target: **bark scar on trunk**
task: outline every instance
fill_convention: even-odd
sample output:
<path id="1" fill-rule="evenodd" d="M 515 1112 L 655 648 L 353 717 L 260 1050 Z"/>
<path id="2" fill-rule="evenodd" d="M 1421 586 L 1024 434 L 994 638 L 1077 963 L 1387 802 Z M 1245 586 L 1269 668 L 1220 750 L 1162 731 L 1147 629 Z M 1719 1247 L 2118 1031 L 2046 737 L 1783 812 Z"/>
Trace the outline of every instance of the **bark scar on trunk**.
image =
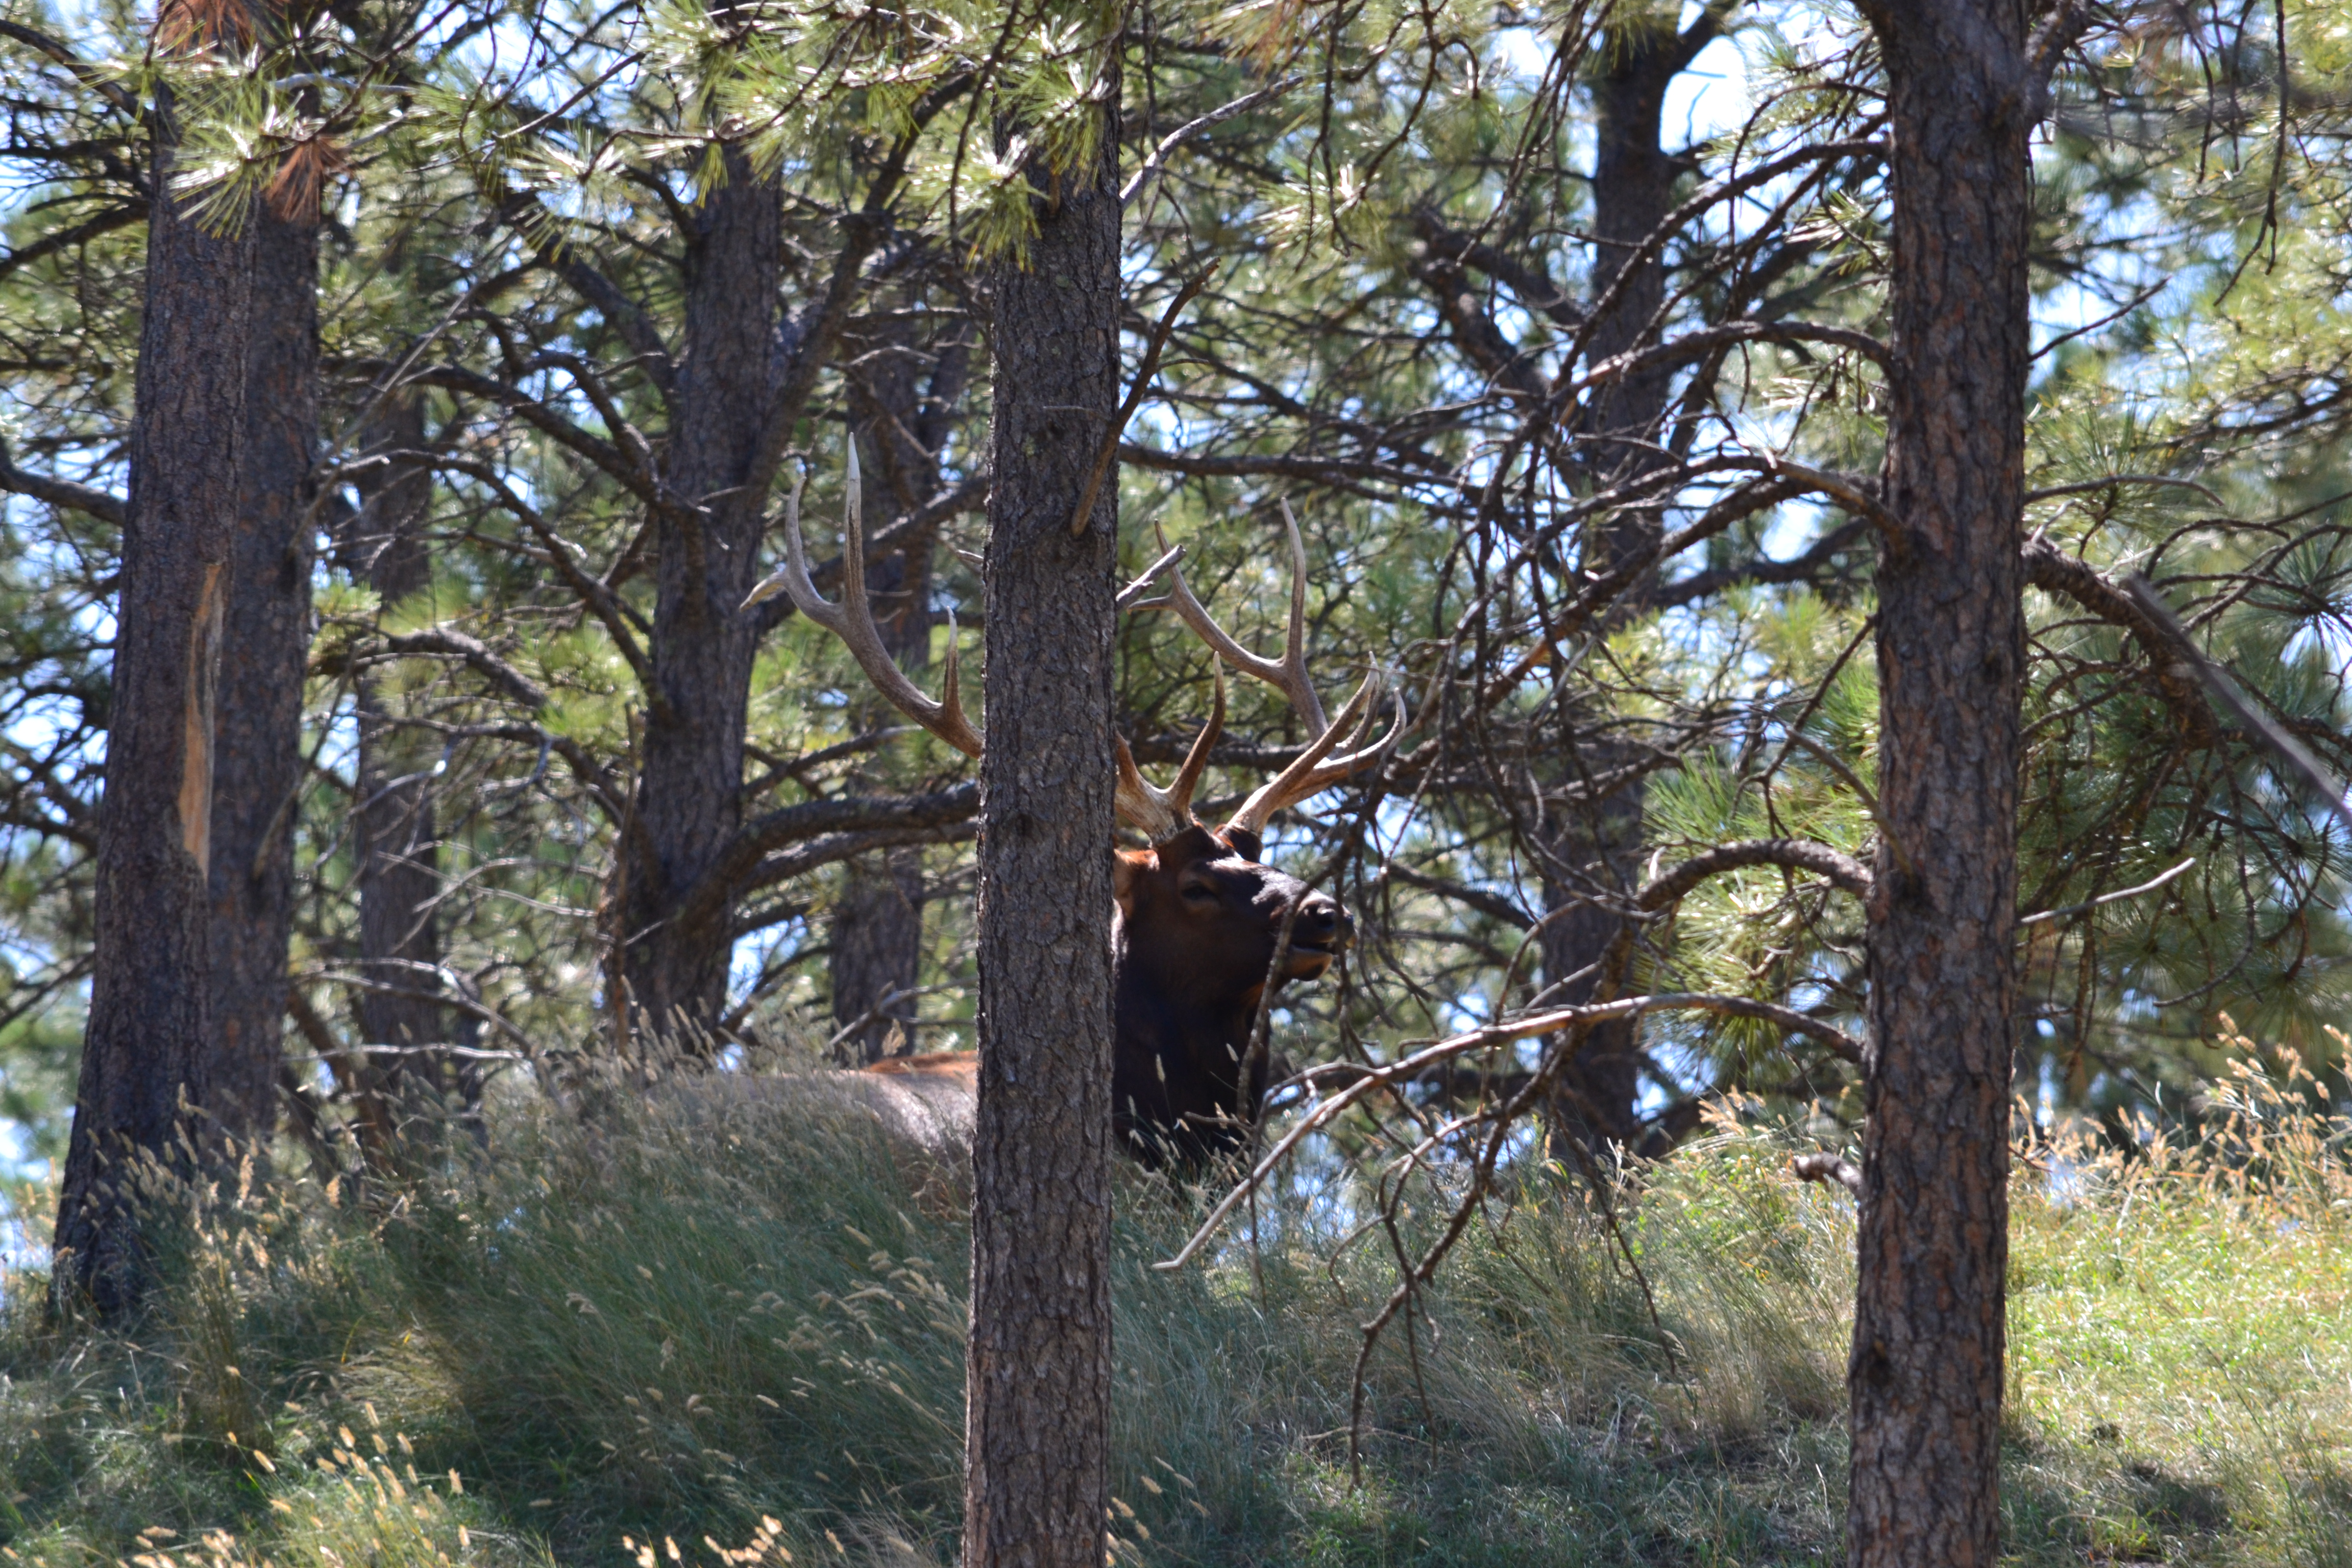
<path id="1" fill-rule="evenodd" d="M 220 651 L 224 598 L 222 584 L 226 563 L 206 563 L 190 637 L 184 726 L 183 764 L 178 800 L 183 845 L 201 870 L 209 871 L 215 679 Z"/>

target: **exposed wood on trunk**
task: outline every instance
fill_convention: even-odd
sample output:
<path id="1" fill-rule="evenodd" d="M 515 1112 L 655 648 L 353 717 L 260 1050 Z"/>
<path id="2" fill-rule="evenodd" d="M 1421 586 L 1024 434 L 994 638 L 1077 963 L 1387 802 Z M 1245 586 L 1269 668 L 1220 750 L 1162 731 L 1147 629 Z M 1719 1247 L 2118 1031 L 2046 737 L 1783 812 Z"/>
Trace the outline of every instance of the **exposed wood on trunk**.
<path id="1" fill-rule="evenodd" d="M 1877 569 L 1883 834 L 1868 910 L 1869 1037 L 1855 1329 L 1849 1372 L 1853 1425 L 1848 1562 L 1855 1568 L 1990 1568 L 1999 1561 L 1999 1459 L 2002 1381 L 2021 696 L 2025 655 L 2020 522 L 2024 489 L 2024 393 L 2029 364 L 2027 257 L 2032 215 L 2027 142 L 2038 93 L 2028 87 L 2024 7 L 2014 0 L 1950 0 L 1937 6 L 1867 5 L 1885 56 L 1892 123 L 1892 350 L 1885 503 L 1893 522 Z"/>
<path id="2" fill-rule="evenodd" d="M 215 1106 L 206 912 L 215 679 L 246 427 L 247 353 L 255 267 L 254 229 L 228 238 L 207 235 L 184 213 L 159 201 L 151 212 L 103 802 L 100 809 L 91 993 L 72 1133 L 58 1200 L 55 1288 L 62 1299 L 83 1295 L 109 1316 L 135 1305 L 149 1280 L 132 1200 L 131 1162 L 143 1154 L 172 1160 L 217 1134 L 245 1132 L 238 1100 Z M 167 191 L 173 165 L 167 96 L 157 106 L 152 189 Z"/>
<path id="3" fill-rule="evenodd" d="M 987 748 L 982 764 L 979 932 L 981 1073 L 975 1148 L 964 1544 L 966 1568 L 1101 1568 L 1105 1556 L 1111 1374 L 1108 1258 L 1112 1017 L 1113 647 L 1117 486 L 1102 487 L 1090 526 L 1075 538 L 1069 528 L 1096 446 L 1123 392 L 1118 357 L 1120 225 L 1115 121 L 1101 137 L 1098 163 L 1036 177 L 1060 198 L 1040 204 L 1039 230 L 1024 260 L 993 267 L 993 415 L 987 583 Z M 1097 100 L 1115 117 L 1118 86 L 1113 54 Z"/>

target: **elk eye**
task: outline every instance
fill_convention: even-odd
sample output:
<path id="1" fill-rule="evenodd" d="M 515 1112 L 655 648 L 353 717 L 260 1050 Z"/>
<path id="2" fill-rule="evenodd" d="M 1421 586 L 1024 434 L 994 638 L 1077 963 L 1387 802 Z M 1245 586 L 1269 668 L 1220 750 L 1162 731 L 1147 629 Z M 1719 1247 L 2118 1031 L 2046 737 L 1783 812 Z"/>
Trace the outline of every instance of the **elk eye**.
<path id="1" fill-rule="evenodd" d="M 1213 885 L 1202 883 L 1190 883 L 1182 888 L 1182 896 L 1188 900 L 1199 903 L 1215 902 L 1218 898 L 1218 891 Z"/>

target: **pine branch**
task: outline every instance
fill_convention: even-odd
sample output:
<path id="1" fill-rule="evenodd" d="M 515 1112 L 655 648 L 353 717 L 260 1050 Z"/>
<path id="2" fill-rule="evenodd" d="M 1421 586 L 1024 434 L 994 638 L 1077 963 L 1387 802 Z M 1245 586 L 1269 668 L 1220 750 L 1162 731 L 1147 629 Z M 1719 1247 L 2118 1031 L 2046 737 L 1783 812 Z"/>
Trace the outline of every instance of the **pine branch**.
<path id="1" fill-rule="evenodd" d="M 126 502 L 106 490 L 50 476 L 29 473 L 16 466 L 5 442 L 0 440 L 0 490 L 26 496 L 62 508 L 78 510 L 121 529 L 127 521 Z"/>

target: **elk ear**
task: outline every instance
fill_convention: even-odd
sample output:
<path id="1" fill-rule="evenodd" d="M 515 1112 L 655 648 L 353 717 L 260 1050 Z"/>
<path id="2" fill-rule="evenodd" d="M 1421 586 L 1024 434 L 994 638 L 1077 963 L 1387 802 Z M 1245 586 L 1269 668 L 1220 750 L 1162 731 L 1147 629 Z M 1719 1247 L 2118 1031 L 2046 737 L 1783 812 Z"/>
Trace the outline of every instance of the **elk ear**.
<path id="1" fill-rule="evenodd" d="M 1158 857 L 1153 850 L 1114 849 L 1114 900 L 1123 919 L 1132 919 L 1137 890 L 1142 879 L 1158 869 Z"/>
<path id="2" fill-rule="evenodd" d="M 1244 859 L 1254 862 L 1262 862 L 1263 846 L 1258 835 L 1245 828 L 1229 825 L 1222 830 L 1222 837 L 1229 848 Z"/>

